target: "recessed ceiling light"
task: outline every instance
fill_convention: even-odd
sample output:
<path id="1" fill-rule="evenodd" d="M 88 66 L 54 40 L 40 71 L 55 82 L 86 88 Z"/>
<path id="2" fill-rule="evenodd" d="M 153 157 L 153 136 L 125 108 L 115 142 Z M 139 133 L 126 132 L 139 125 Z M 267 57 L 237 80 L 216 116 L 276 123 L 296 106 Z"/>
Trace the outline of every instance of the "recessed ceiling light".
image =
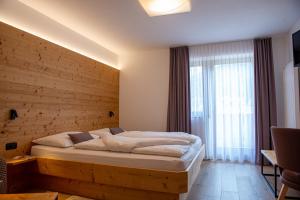
<path id="1" fill-rule="evenodd" d="M 153 16 L 166 15 L 180 13 L 186 12 L 190 12 L 191 10 L 191 4 L 190 0 L 139 0 L 140 3 L 149 16 Z"/>

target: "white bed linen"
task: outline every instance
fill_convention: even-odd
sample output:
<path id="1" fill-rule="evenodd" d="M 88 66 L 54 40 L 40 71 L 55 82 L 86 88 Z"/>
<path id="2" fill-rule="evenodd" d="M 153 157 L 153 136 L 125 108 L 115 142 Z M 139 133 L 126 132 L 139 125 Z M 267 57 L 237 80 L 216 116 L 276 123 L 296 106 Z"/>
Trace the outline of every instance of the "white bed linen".
<path id="1" fill-rule="evenodd" d="M 102 139 L 94 139 L 79 143 L 74 145 L 74 149 L 92 150 L 97 151 L 109 151 L 131 153 L 142 154 L 153 155 L 168 156 L 181 158 L 187 151 L 188 153 L 190 146 L 188 141 L 176 140 L 175 143 L 185 144 L 187 145 L 151 145 L 152 143 L 157 144 L 155 141 L 158 140 L 163 141 L 162 138 L 151 138 L 148 139 L 144 138 L 133 138 L 121 136 L 110 136 L 109 138 L 125 138 L 125 140 L 117 140 L 111 139 L 110 141 L 107 136 Z M 174 143 L 174 139 L 172 140 L 168 139 L 168 143 Z M 137 147 L 139 146 L 145 146 L 143 147 Z M 147 140 L 145 144 L 145 140 Z"/>
<path id="2" fill-rule="evenodd" d="M 198 136 L 193 135 L 182 132 L 160 132 L 142 131 L 126 131 L 119 134 L 118 135 L 118 136 L 122 136 L 138 138 L 167 138 L 184 140 L 191 141 L 189 142 L 193 143 L 197 140 Z"/>
<path id="3" fill-rule="evenodd" d="M 131 137 L 121 136 L 116 135 L 112 136 L 106 136 L 102 138 L 103 143 L 106 145 L 108 149 L 115 152 L 119 152 L 134 153 L 134 150 L 138 148 L 144 148 L 148 147 L 148 151 L 144 151 L 146 155 L 147 153 L 151 155 L 151 149 L 161 145 L 178 145 L 177 148 L 180 148 L 180 146 L 185 146 L 190 145 L 190 141 L 182 139 L 172 138 L 156 138 L 150 137 L 152 138 Z M 165 156 L 164 151 L 161 151 L 161 155 Z M 155 150 L 156 154 L 160 152 L 156 151 Z M 182 155 L 178 156 L 181 157 Z"/>
<path id="4" fill-rule="evenodd" d="M 83 142 L 79 142 L 81 143 L 74 144 L 74 148 L 77 149 L 89 150 L 100 151 L 107 151 L 109 150 L 105 144 L 103 143 L 102 139 L 99 138 L 97 139 L 98 138 L 90 140 Z"/>
<path id="5" fill-rule="evenodd" d="M 65 160 L 104 164 L 116 166 L 132 167 L 137 168 L 155 169 L 159 170 L 180 171 L 185 170 L 189 165 L 200 150 L 202 143 L 200 138 L 193 144 L 187 153 L 180 158 L 173 157 L 152 155 L 148 155 L 129 153 L 122 153 L 107 151 L 96 151 L 76 149 L 74 147 L 64 148 L 52 147 L 40 145 L 33 146 L 31 150 L 31 155 L 39 157 L 60 159 Z"/>
<path id="6" fill-rule="evenodd" d="M 186 145 L 158 145 L 156 146 L 150 146 L 139 148 L 137 148 L 133 149 L 132 153 L 140 154 L 153 155 L 169 156 L 174 157 L 180 158 L 181 157 L 190 150 L 190 146 Z"/>

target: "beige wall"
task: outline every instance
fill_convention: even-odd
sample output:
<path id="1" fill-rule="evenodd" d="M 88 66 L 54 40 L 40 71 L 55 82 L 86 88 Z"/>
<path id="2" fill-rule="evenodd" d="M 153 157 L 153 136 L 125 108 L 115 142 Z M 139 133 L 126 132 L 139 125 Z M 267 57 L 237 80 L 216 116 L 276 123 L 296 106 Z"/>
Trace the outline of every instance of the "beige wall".
<path id="1" fill-rule="evenodd" d="M 273 54 L 275 83 L 276 94 L 277 112 L 277 125 L 281 127 L 284 126 L 284 100 L 283 77 L 284 69 L 288 61 L 289 52 L 288 47 L 288 34 L 284 34 L 282 35 L 277 35 L 272 37 Z"/>
<path id="2" fill-rule="evenodd" d="M 282 59 L 281 61 L 284 65 L 284 71 L 283 76 L 284 74 L 283 83 L 283 91 L 282 93 L 284 97 L 283 106 L 284 126 L 284 127 L 299 128 L 300 128 L 300 123 L 299 100 L 299 95 L 298 68 L 294 68 L 293 63 L 292 34 L 298 30 L 300 29 L 300 19 L 298 19 L 298 20 L 291 29 L 287 35 L 287 39 L 285 40 L 286 42 L 281 44 L 281 48 L 283 49 L 287 46 L 287 53 L 288 51 L 287 59 L 284 64 Z"/>
<path id="3" fill-rule="evenodd" d="M 290 51 L 289 52 L 289 61 L 293 61 L 293 56 L 292 41 L 292 34 L 297 31 L 300 30 L 300 17 L 294 25 L 289 32 L 289 45 L 288 43 Z"/>
<path id="4" fill-rule="evenodd" d="M 166 130 L 167 107 L 168 103 L 168 90 L 169 68 L 169 49 L 159 49 L 161 50 L 142 51 L 119 56 L 119 63 L 121 68 L 120 77 L 120 127 L 121 127 L 127 130 L 141 130 L 164 131 Z"/>
<path id="5" fill-rule="evenodd" d="M 120 127 L 130 130 L 153 130 L 162 131 L 166 130 L 167 107 L 168 95 L 169 63 L 169 50 L 167 49 L 136 52 L 119 56 L 119 62 L 121 67 L 120 80 Z M 284 126 L 285 122 L 284 91 L 283 84 L 283 77 L 284 69 L 289 60 L 289 34 L 283 34 L 272 37 L 273 45 L 274 67 L 276 91 L 277 110 L 278 126 Z"/>
<path id="6" fill-rule="evenodd" d="M 121 68 L 120 83 L 120 126 L 129 130 L 166 130 L 168 91 L 169 56 L 169 49 L 144 51 L 120 56 L 119 60 Z M 291 66 L 292 54 L 291 34 L 300 28 L 300 18 L 287 34 L 277 35 L 272 37 L 273 41 L 273 47 L 274 65 L 276 92 L 278 126 L 287 126 L 291 127 L 291 123 L 287 122 L 291 119 L 295 119 L 295 127 L 299 127 L 300 119 L 300 113 L 295 111 L 299 108 L 297 88 L 288 87 L 292 92 L 285 89 L 284 76 L 286 66 Z M 296 69 L 292 68 L 288 73 L 286 78 L 289 79 L 295 75 Z M 292 101 L 297 104 L 291 108 L 291 103 L 290 98 L 296 98 Z"/>
<path id="7" fill-rule="evenodd" d="M 292 34 L 300 29 L 300 18 L 287 34 L 273 37 L 273 46 L 274 64 L 275 74 L 276 94 L 277 106 L 278 126 L 294 128 L 300 128 L 299 95 L 298 68 L 294 68 L 293 63 L 292 40 Z"/>
<path id="8" fill-rule="evenodd" d="M 294 25 L 288 33 L 274 36 L 272 38 L 273 47 L 274 67 L 275 82 L 276 90 L 277 112 L 278 126 L 283 127 L 300 128 L 299 96 L 298 72 L 298 68 L 294 68 L 293 64 L 292 45 L 292 33 L 300 29 L 300 18 Z"/>

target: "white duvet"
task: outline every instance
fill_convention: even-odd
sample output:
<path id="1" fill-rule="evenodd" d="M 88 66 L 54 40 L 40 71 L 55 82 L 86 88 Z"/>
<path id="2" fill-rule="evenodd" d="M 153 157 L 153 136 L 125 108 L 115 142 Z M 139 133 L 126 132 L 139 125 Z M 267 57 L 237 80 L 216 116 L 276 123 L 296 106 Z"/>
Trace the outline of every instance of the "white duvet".
<path id="1" fill-rule="evenodd" d="M 118 135 L 118 136 L 122 136 L 138 138 L 170 138 L 175 139 L 186 140 L 192 143 L 194 143 L 198 137 L 194 135 L 189 134 L 182 132 L 159 132 L 141 131 L 126 131 L 119 134 Z"/>
<path id="2" fill-rule="evenodd" d="M 74 145 L 74 147 L 79 149 L 107 151 L 107 150 L 117 152 L 135 153 L 140 154 L 156 155 L 176 157 L 182 157 L 185 153 L 189 151 L 190 146 L 200 139 L 199 137 L 185 133 L 177 132 L 147 132 L 133 131 L 129 131 L 116 135 L 107 134 L 103 137 L 98 139 L 94 139 Z"/>

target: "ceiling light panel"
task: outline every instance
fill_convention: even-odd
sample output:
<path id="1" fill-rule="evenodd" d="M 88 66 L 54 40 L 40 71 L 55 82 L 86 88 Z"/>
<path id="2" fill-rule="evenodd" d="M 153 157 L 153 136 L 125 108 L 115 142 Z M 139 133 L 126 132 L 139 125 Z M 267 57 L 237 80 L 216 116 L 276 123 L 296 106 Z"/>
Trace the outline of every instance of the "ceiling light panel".
<path id="1" fill-rule="evenodd" d="M 142 6 L 148 15 L 152 17 L 155 16 L 165 15 L 181 13 L 188 12 L 192 11 L 191 10 L 191 4 L 190 0 L 139 0 L 139 2 Z"/>

